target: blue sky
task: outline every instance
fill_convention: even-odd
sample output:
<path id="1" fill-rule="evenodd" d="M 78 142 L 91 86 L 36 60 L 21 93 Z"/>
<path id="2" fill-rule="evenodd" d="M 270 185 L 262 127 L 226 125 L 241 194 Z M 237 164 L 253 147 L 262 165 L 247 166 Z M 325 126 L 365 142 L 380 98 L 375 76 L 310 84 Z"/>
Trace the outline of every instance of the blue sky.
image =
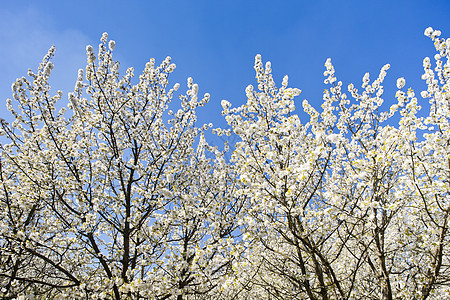
<path id="1" fill-rule="evenodd" d="M 275 80 L 279 83 L 285 74 L 289 75 L 291 87 L 300 88 L 303 92 L 297 99 L 298 108 L 305 98 L 318 108 L 322 101 L 324 61 L 331 56 L 338 78 L 347 86 L 351 81 L 360 86 L 362 76 L 368 71 L 374 80 L 385 63 L 392 64 L 385 82 L 385 101 L 391 104 L 394 100 L 396 78 L 404 76 L 407 81 L 407 87 L 412 86 L 418 93 L 424 86 L 420 79 L 422 72 L 422 58 L 434 55 L 433 43 L 422 34 L 427 26 L 442 30 L 444 37 L 450 37 L 450 0 L 370 1 L 249 1 L 186 1 L 172 0 L 138 1 L 88 1 L 82 0 L 26 1 L 2 1 L 0 9 L 0 117 L 10 120 L 5 107 L 6 99 L 11 96 L 10 87 L 15 78 L 25 75 L 28 68 L 36 69 L 42 57 L 53 43 L 56 47 L 55 67 L 51 87 L 67 92 L 72 91 L 79 68 L 84 68 L 86 44 L 97 45 L 104 30 L 116 41 L 115 58 L 121 61 L 121 67 L 133 66 L 137 75 L 152 56 L 159 62 L 168 54 L 178 66 L 170 82 L 180 82 L 183 86 L 187 77 L 192 76 L 199 85 L 201 94 L 207 92 L 211 93 L 211 103 L 198 113 L 201 123 L 212 122 L 216 125 L 223 126 L 220 101 L 227 98 L 233 105 L 240 105 L 246 100 L 244 89 L 249 84 L 254 84 L 254 56 L 259 53 L 264 61 L 271 60 Z"/>

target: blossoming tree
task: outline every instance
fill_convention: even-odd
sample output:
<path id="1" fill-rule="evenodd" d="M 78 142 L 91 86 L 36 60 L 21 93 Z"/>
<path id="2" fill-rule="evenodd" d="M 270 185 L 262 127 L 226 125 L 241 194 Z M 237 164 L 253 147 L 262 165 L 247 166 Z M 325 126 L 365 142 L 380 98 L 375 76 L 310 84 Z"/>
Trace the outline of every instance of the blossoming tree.
<path id="1" fill-rule="evenodd" d="M 448 222 L 450 209 L 449 186 L 450 163 L 449 116 L 450 40 L 439 39 L 440 32 L 428 28 L 425 34 L 432 38 L 438 51 L 435 72 L 431 68 L 430 58 L 424 60 L 424 77 L 429 87 L 421 96 L 431 99 L 430 116 L 423 118 L 417 116 L 420 106 L 411 88 L 404 93 L 405 80 L 401 77 L 397 82 L 397 102 L 386 112 L 382 110 L 383 81 L 390 65 L 383 66 L 377 79 L 371 82 L 368 73 L 364 76 L 361 92 L 352 83 L 348 87 L 349 97 L 342 89 L 342 81 L 337 81 L 331 59 L 326 61 L 325 84 L 331 85 L 323 94 L 322 112 L 317 111 L 305 100 L 302 107 L 310 119 L 303 124 L 295 113 L 293 97 L 301 93 L 298 89 L 287 88 L 287 76 L 283 81 L 281 88 L 277 89 L 272 77 L 270 62 L 263 67 L 260 55 L 256 57 L 255 66 L 258 89 L 249 86 L 246 91 L 248 100 L 245 105 L 231 109 L 229 102 L 223 102 L 224 114 L 242 141 L 236 144 L 232 162 L 239 171 L 241 184 L 238 193 L 249 198 L 249 209 L 240 221 L 244 235 L 245 254 L 239 262 L 238 275 L 229 278 L 226 284 L 243 298 L 266 299 L 444 299 L 450 295 Z M 398 127 L 392 126 L 396 112 L 401 112 Z"/>
<path id="2" fill-rule="evenodd" d="M 235 215 L 239 213 L 241 203 L 232 199 L 234 180 L 224 159 L 224 154 L 206 143 L 203 133 L 210 126 L 196 127 L 195 109 L 208 103 L 209 93 L 199 99 L 197 85 L 189 77 L 187 93 L 180 96 L 179 110 L 174 113 L 167 109 L 180 84 L 168 89 L 168 77 L 175 67 L 168 57 L 157 67 L 153 59 L 147 64 L 137 83 L 132 85 L 133 69 L 129 68 L 124 76 L 119 76 L 119 63 L 111 59 L 115 44 L 103 34 L 97 56 L 88 45 L 86 71 L 80 70 L 74 92 L 69 94 L 68 112 L 60 103 L 62 91 L 51 97 L 48 81 L 53 66 L 51 60 L 55 48 L 50 49 L 36 73 L 29 71 L 31 79 L 21 78 L 12 85 L 14 100 L 8 100 L 8 109 L 16 119 L 11 125 L 2 123 L 2 133 L 10 143 L 2 145 L 0 172 L 1 185 L 0 282 L 2 297 L 13 298 L 19 295 L 41 295 L 46 299 L 54 297 L 123 299 L 128 298 L 181 299 L 187 295 L 209 297 L 221 284 L 223 277 L 231 268 L 232 257 L 228 252 L 230 240 L 236 233 Z"/>

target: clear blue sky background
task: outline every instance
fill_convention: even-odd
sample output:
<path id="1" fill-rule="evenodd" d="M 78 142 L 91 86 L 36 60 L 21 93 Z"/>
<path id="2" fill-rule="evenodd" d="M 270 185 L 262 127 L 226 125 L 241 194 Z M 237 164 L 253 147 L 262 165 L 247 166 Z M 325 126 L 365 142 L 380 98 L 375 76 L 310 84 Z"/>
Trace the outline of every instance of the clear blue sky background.
<path id="1" fill-rule="evenodd" d="M 223 127 L 220 100 L 227 99 L 234 105 L 240 105 L 246 100 L 244 89 L 249 84 L 254 84 L 254 56 L 260 52 L 264 61 L 270 60 L 276 81 L 280 83 L 285 73 L 289 75 L 290 85 L 304 90 L 297 101 L 298 108 L 305 97 L 318 109 L 322 101 L 324 61 L 331 56 L 338 78 L 347 86 L 351 81 L 359 86 L 364 72 L 369 72 L 374 80 L 385 63 L 392 64 L 386 82 L 385 102 L 392 103 L 394 99 L 396 78 L 403 76 L 418 93 L 424 86 L 420 78 L 422 71 L 422 59 L 426 56 L 434 56 L 433 42 L 422 34 L 427 26 L 442 30 L 444 37 L 450 37 L 450 0 L 331 1 L 318 0 L 312 1 L 218 1 L 208 0 L 196 1 L 166 0 L 144 1 L 93 1 L 77 0 L 29 1 L 2 1 L 0 9 L 0 117 L 11 120 L 5 108 L 5 99 L 11 96 L 10 87 L 15 78 L 25 75 L 28 68 L 36 69 L 42 57 L 53 43 L 57 48 L 52 83 L 54 90 L 61 89 L 66 94 L 73 89 L 78 69 L 84 67 L 86 57 L 85 46 L 91 43 L 96 49 L 101 35 L 105 30 L 116 43 L 115 58 L 121 61 L 121 67 L 133 66 L 137 75 L 152 56 L 159 62 L 169 54 L 177 65 L 172 82 L 179 82 L 184 85 L 187 77 L 192 76 L 199 85 L 201 94 L 207 92 L 211 93 L 211 103 L 199 113 L 200 122 L 210 122 Z"/>

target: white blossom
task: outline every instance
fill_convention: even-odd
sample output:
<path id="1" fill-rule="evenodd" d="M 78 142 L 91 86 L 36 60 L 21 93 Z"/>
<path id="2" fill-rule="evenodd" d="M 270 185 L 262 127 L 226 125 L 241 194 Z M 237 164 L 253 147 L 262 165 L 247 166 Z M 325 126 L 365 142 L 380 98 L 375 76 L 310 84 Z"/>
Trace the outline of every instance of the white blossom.
<path id="1" fill-rule="evenodd" d="M 113 51 L 115 47 L 115 41 L 114 40 L 110 40 L 108 46 L 111 52 L 112 51 Z"/>
<path id="2" fill-rule="evenodd" d="M 402 89 L 405 86 L 406 82 L 404 78 L 402 77 L 397 79 L 397 84 L 396 84 L 398 89 Z"/>

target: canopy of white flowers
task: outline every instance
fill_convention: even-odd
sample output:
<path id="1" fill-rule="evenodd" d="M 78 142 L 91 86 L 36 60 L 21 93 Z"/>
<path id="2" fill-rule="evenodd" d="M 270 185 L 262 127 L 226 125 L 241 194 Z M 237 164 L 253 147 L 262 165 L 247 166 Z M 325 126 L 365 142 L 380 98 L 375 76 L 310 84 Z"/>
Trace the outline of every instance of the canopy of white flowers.
<path id="1" fill-rule="evenodd" d="M 196 109 L 208 103 L 210 95 L 199 96 L 199 86 L 188 77 L 186 91 L 180 93 L 180 84 L 169 85 L 169 77 L 176 67 L 169 56 L 158 66 L 152 58 L 137 79 L 132 68 L 122 71 L 113 57 L 115 42 L 104 32 L 97 52 L 88 45 L 86 69 L 79 71 L 74 90 L 65 97 L 62 91 L 53 92 L 48 82 L 53 68 L 54 46 L 50 49 L 36 72 L 32 71 L 12 84 L 12 98 L 6 101 L 13 122 L 1 121 L 0 133 L 5 142 L 0 147 L 0 298 L 5 299 L 391 299 L 449 299 L 450 290 L 450 39 L 442 39 L 438 30 L 427 28 L 424 33 L 433 41 L 437 51 L 433 61 L 428 57 L 423 60 L 423 79 L 428 87 L 418 98 L 402 77 L 398 79 L 395 104 L 383 111 L 383 82 L 390 66 L 385 64 L 374 81 L 367 72 L 360 87 L 350 83 L 346 89 L 337 78 L 330 58 L 325 63 L 325 89 L 321 108 L 314 108 L 305 99 L 301 106 L 308 117 L 303 121 L 295 111 L 300 89 L 288 87 L 287 75 L 278 89 L 273 79 L 270 61 L 264 64 L 260 55 L 255 58 L 256 86 L 249 85 L 246 90 L 247 102 L 239 108 L 222 99 L 223 115 L 230 129 L 197 124 Z M 210 130 L 220 136 L 238 135 L 238 141 L 221 149 L 208 143 L 204 135 Z"/>

